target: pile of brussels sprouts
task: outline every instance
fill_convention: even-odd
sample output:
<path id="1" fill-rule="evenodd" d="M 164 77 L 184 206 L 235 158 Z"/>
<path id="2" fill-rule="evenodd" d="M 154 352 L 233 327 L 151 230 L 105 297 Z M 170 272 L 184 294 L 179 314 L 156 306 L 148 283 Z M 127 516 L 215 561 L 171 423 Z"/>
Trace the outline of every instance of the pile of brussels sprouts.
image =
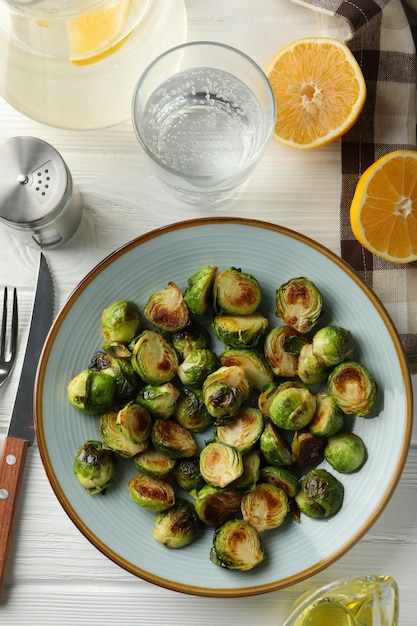
<path id="1" fill-rule="evenodd" d="M 356 472 L 366 460 L 366 444 L 348 428 L 347 415 L 366 416 L 374 404 L 377 388 L 369 371 L 354 359 L 356 348 L 350 331 L 337 326 L 321 325 L 323 304 L 321 292 L 304 276 L 291 279 L 276 290 L 277 325 L 271 329 L 267 318 L 260 311 L 262 295 L 258 279 L 234 267 L 219 271 L 216 266 L 205 266 L 190 277 L 184 293 L 173 281 L 150 297 L 142 313 L 132 300 L 112 302 L 102 313 L 101 326 L 105 345 L 91 358 L 91 363 L 68 383 L 68 400 L 81 412 L 99 415 L 99 440 L 85 442 L 78 450 L 73 464 L 76 477 L 90 495 L 107 490 L 117 471 L 116 457 L 128 458 L 138 472 L 126 485 L 133 502 L 155 513 L 154 539 L 171 548 L 182 548 L 197 539 L 205 526 L 214 529 L 210 559 L 217 565 L 231 569 L 249 570 L 265 559 L 260 533 L 279 527 L 289 514 L 299 523 L 302 513 L 313 518 L 326 518 L 340 511 L 344 496 L 344 485 L 333 473 L 316 467 L 324 458 L 337 474 Z M 214 334 L 224 347 L 219 355 L 211 349 L 211 334 L 207 329 L 207 318 Z M 208 433 L 203 446 L 199 446 L 196 433 Z"/>

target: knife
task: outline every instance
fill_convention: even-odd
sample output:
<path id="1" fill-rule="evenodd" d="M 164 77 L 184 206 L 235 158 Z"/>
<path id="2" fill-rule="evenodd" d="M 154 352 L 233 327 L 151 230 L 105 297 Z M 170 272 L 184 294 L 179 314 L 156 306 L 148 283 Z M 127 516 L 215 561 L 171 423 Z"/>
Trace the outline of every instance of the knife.
<path id="1" fill-rule="evenodd" d="M 8 432 L 4 442 L 0 462 L 0 596 L 3 590 L 7 563 L 11 545 L 12 534 L 28 446 L 33 444 L 35 436 L 33 414 L 33 407 L 35 379 L 39 360 L 46 337 L 53 321 L 54 301 L 54 292 L 52 279 L 45 257 L 41 251 L 40 256 L 36 291 L 34 300 L 32 316 L 20 378 Z"/>

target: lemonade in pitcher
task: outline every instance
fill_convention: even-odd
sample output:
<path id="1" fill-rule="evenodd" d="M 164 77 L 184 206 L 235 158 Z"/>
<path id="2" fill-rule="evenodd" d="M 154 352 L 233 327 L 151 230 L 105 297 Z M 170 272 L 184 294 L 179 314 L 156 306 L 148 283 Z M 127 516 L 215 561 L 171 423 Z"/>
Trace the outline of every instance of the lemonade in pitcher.
<path id="1" fill-rule="evenodd" d="M 186 40 L 186 13 L 184 0 L 0 0 L 0 95 L 20 112 L 36 120 L 57 127 L 73 129 L 89 129 L 107 127 L 129 118 L 133 89 L 141 73 L 150 62 L 163 51 Z"/>

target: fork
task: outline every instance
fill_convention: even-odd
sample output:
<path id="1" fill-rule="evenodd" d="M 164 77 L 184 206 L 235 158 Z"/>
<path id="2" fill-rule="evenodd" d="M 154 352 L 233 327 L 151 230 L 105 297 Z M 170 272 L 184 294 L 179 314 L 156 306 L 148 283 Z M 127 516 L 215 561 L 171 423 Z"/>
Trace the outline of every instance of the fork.
<path id="1" fill-rule="evenodd" d="M 7 323 L 8 317 L 8 290 L 6 286 L 4 289 L 2 321 L 0 333 L 0 387 L 6 382 L 13 367 L 16 353 L 18 332 L 18 316 L 17 293 L 16 288 L 13 288 L 13 297 L 12 316 L 10 326 L 10 336 L 8 349 L 6 352 L 6 341 L 8 325 Z"/>

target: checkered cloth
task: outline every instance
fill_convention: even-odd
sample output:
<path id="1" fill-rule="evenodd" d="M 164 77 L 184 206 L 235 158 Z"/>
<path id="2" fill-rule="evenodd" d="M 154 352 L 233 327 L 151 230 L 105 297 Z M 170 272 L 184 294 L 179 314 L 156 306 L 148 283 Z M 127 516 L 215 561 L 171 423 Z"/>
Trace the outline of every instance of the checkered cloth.
<path id="1" fill-rule="evenodd" d="M 376 159 L 393 150 L 402 149 L 416 149 L 416 66 L 415 41 L 417 34 L 417 0 L 407 0 L 408 4 L 397 0 L 293 0 L 318 11 L 320 30 L 322 35 L 345 40 L 360 65 L 367 84 L 367 99 L 363 111 L 354 127 L 341 139 L 342 185 L 340 212 L 341 255 L 362 277 L 379 297 L 389 312 L 398 331 L 409 361 L 417 363 L 417 263 L 400 265 L 387 262 L 371 254 L 358 243 L 351 230 L 349 215 L 351 202 L 359 177 Z"/>

